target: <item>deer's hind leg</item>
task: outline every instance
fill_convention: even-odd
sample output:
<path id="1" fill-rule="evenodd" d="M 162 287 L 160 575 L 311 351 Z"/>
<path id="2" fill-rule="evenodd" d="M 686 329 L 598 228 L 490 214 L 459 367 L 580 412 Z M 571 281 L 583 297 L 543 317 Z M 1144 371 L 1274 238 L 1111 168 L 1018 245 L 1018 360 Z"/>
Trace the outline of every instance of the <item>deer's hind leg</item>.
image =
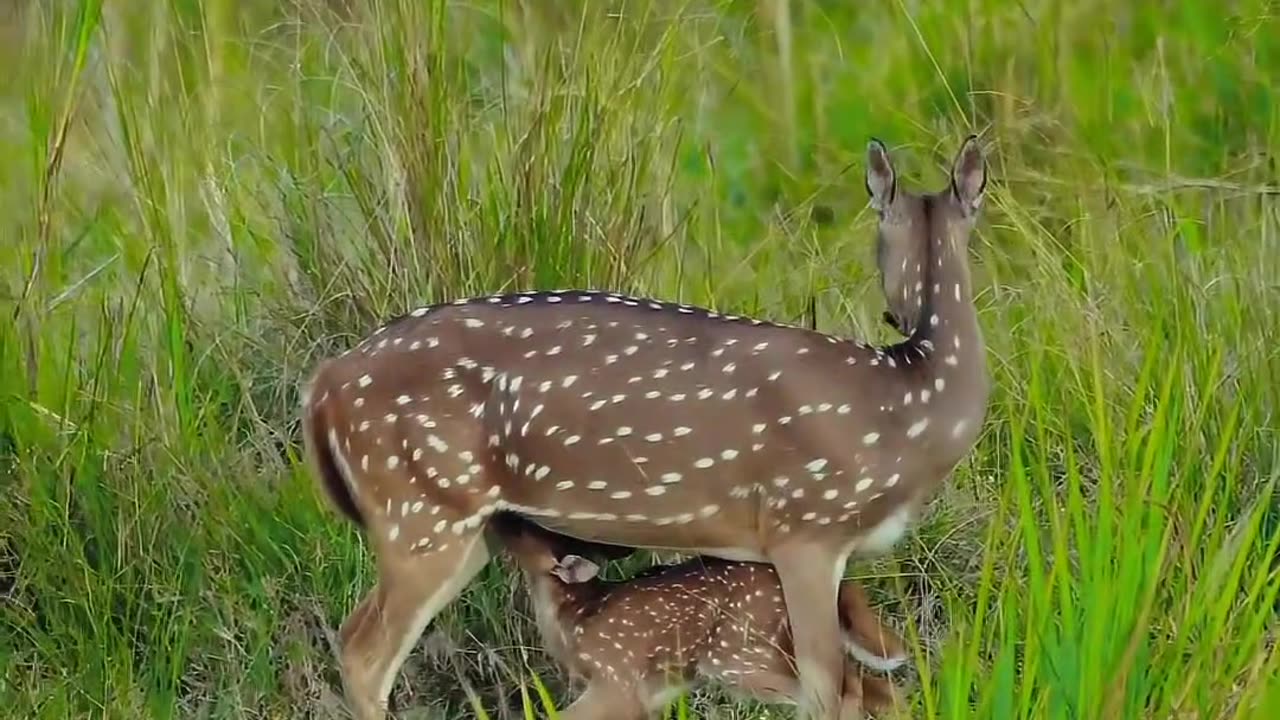
<path id="1" fill-rule="evenodd" d="M 396 676 L 408 654 L 432 619 L 460 594 L 491 557 L 483 531 L 477 528 L 425 554 L 411 554 L 387 551 L 379 554 L 379 581 L 342 624 L 340 632 L 340 663 L 347 701 L 356 720 L 381 720 L 385 717 L 387 701 Z"/>

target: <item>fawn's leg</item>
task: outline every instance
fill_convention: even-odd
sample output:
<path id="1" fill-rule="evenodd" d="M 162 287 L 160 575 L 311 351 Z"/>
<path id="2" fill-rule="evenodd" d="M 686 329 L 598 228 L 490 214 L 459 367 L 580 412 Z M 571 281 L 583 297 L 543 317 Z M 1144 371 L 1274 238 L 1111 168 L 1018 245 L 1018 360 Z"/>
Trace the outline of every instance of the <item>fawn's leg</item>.
<path id="1" fill-rule="evenodd" d="M 795 704 L 800 696 L 800 689 L 798 678 L 792 673 L 777 667 L 743 674 L 734 684 L 732 688 L 734 694 L 770 704 Z"/>
<path id="2" fill-rule="evenodd" d="M 818 544 L 796 543 L 783 545 L 773 550 L 770 556 L 781 584 L 793 638 L 794 654 L 800 689 L 797 701 L 801 716 L 816 720 L 837 720 L 840 709 L 845 666 L 844 651 L 837 604 L 838 584 L 843 574 L 848 554 L 833 552 Z"/>
<path id="3" fill-rule="evenodd" d="M 590 683 L 584 693 L 557 715 L 561 720 L 646 720 L 649 714 L 640 698 L 636 694 L 634 689 L 596 680 Z"/>
<path id="4" fill-rule="evenodd" d="M 862 681 L 863 677 L 860 669 L 852 666 L 847 666 L 844 675 L 844 692 L 841 699 L 841 706 L 839 716 L 840 720 L 862 720 L 867 717 Z"/>
<path id="5" fill-rule="evenodd" d="M 873 714 L 879 714 L 897 706 L 900 700 L 898 689 L 892 681 L 885 677 L 860 671 L 858 679 L 861 687 L 862 705 L 865 710 Z"/>
<path id="6" fill-rule="evenodd" d="M 457 596 L 484 566 L 490 555 L 481 529 L 453 539 L 442 549 L 422 555 L 398 554 L 389 548 L 379 555 L 379 581 L 347 618 L 340 630 L 340 663 L 347 701 L 356 720 L 382 720 L 386 714 L 386 703 L 396 676 L 406 657 L 430 621 Z"/>

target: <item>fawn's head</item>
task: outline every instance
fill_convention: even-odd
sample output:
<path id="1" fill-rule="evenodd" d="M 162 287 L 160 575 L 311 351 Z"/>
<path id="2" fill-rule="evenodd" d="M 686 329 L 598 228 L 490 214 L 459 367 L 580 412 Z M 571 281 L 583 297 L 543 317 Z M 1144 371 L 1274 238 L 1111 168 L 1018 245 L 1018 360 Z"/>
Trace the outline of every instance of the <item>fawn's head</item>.
<path id="1" fill-rule="evenodd" d="M 949 248 L 961 261 L 984 197 L 987 182 L 986 165 L 983 153 L 976 136 L 970 135 L 965 141 L 953 162 L 947 188 L 937 192 L 915 193 L 901 187 L 884 143 L 874 139 L 869 143 L 867 153 L 866 186 L 871 205 L 878 215 L 877 262 L 892 322 L 904 334 L 911 335 L 918 327 L 928 295 L 924 290 L 935 267 L 928 261 L 936 249 Z"/>
<path id="2" fill-rule="evenodd" d="M 504 547 L 518 562 L 522 568 L 535 574 L 551 574 L 567 583 L 579 583 L 592 579 L 599 571 L 599 566 L 585 556 L 593 556 L 603 561 L 615 560 L 632 553 L 632 548 L 600 544 L 584 541 L 547 530 L 513 513 L 498 513 L 492 518 L 490 526 L 500 539 Z"/>

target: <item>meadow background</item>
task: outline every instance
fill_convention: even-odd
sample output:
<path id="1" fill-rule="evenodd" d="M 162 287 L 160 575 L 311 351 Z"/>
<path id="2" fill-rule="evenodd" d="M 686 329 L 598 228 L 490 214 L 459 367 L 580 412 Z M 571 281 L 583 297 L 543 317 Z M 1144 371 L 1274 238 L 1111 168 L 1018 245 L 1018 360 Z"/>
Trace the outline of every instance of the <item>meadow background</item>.
<path id="1" fill-rule="evenodd" d="M 7 2 L 0 12 L 0 644 L 0 707 L 9 718 L 339 718 L 333 632 L 374 578 L 361 537 L 323 503 L 298 455 L 298 386 L 318 358 L 342 351 L 392 313 L 461 294 L 585 285 L 658 296 L 886 341 L 862 171 L 868 137 L 885 139 L 907 184 L 934 189 L 965 133 L 980 132 L 991 156 L 991 195 L 970 252 L 996 392 L 983 438 L 917 529 L 891 556 L 848 569 L 868 584 L 885 618 L 912 639 L 915 666 L 902 678 L 908 715 L 921 718 L 1271 718 L 1280 704 L 1277 403 L 1280 399 L 1280 7 L 1270 1 L 1208 2 L 997 0 L 522 1 L 358 0 L 91 2 Z M 535 644 L 520 584 L 497 562 L 423 636 L 393 694 L 408 718 L 469 718 L 476 697 L 492 717 L 523 717 L 537 676 L 558 699 L 564 682 Z M 687 712 L 709 718 L 791 717 L 712 693 L 689 698 Z"/>

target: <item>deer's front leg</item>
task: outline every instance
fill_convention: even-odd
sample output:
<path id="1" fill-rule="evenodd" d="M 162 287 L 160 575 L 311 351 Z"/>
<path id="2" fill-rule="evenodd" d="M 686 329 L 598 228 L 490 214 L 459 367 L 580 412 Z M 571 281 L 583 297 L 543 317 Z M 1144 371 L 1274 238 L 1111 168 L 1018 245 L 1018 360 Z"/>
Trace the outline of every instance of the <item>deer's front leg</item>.
<path id="1" fill-rule="evenodd" d="M 842 577 L 848 555 L 816 543 L 791 543 L 777 548 L 769 554 L 781 583 L 793 639 L 796 666 L 800 687 L 800 696 L 797 701 L 801 716 L 816 720 L 837 720 L 840 712 L 845 665 L 838 612 L 838 584 Z"/>

